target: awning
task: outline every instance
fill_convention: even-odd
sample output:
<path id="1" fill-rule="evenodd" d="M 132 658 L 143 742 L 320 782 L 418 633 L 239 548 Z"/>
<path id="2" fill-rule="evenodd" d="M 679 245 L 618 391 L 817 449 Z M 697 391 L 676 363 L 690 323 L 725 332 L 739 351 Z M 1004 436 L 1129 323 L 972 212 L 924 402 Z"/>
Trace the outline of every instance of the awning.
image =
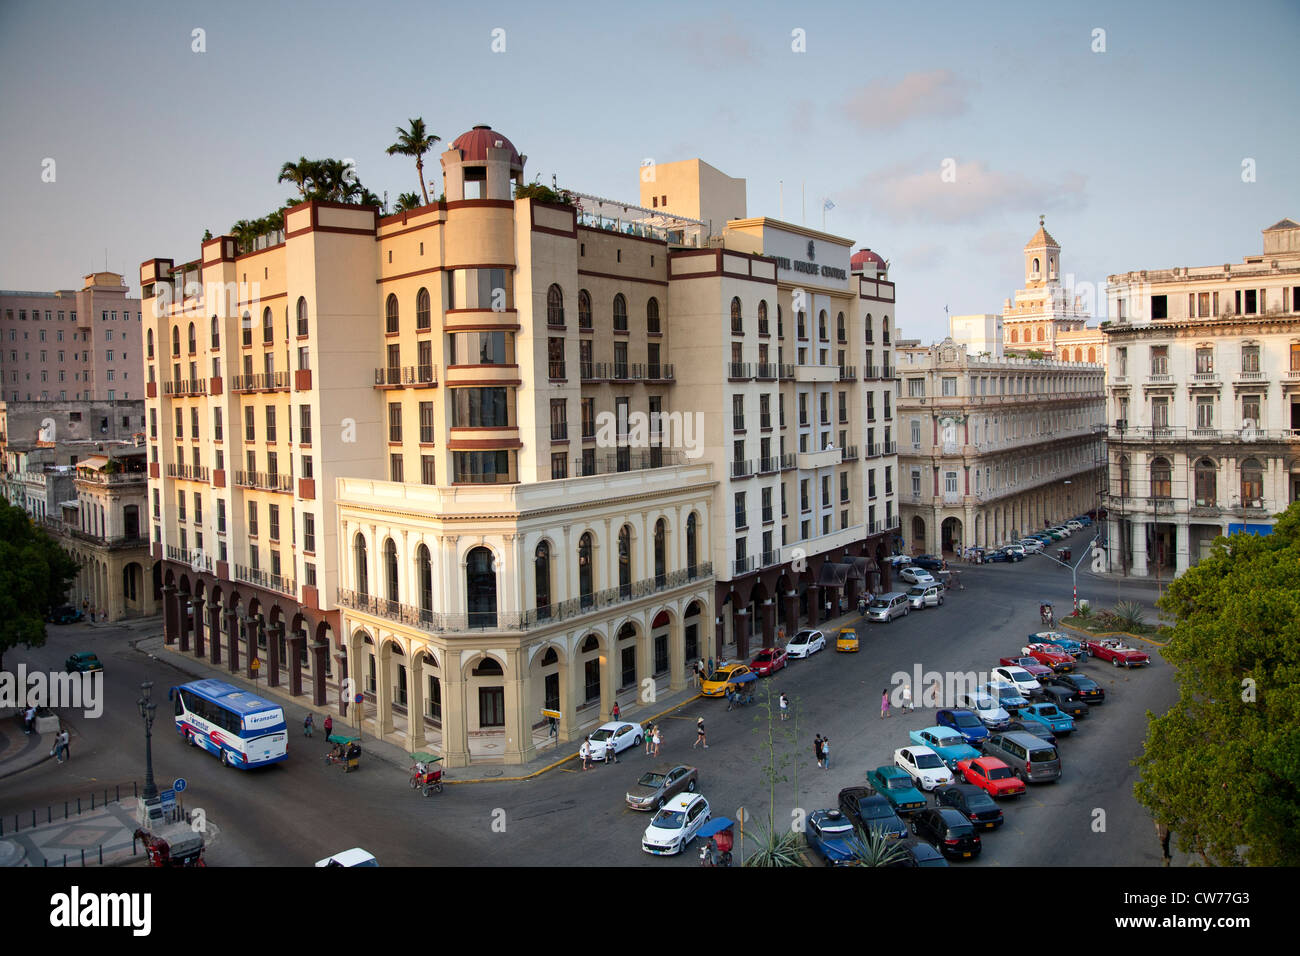
<path id="1" fill-rule="evenodd" d="M 822 564 L 817 584 L 818 587 L 828 587 L 843 588 L 847 581 L 851 570 L 851 565 L 829 562 Z"/>
<path id="2" fill-rule="evenodd" d="M 849 575 L 850 579 L 865 583 L 867 581 L 870 574 L 876 572 L 876 566 L 874 558 L 862 556 L 855 556 L 849 562 L 852 569 Z"/>
<path id="3" fill-rule="evenodd" d="M 78 462 L 75 467 L 78 468 L 91 468 L 99 470 L 106 466 L 108 462 L 108 457 L 100 455 L 94 455 Z"/>

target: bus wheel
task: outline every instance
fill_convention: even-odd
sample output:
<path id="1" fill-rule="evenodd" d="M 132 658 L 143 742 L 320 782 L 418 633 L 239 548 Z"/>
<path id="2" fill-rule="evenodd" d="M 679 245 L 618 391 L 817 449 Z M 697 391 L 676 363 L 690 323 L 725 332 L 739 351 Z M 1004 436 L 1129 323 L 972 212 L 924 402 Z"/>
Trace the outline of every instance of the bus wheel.
<path id="1" fill-rule="evenodd" d="M 186 732 L 185 737 L 185 742 L 191 747 L 197 746 L 197 745 L 191 732 Z"/>
<path id="2" fill-rule="evenodd" d="M 229 758 L 227 753 L 223 748 L 220 753 L 220 760 L 222 765 L 228 767 L 230 766 Z"/>

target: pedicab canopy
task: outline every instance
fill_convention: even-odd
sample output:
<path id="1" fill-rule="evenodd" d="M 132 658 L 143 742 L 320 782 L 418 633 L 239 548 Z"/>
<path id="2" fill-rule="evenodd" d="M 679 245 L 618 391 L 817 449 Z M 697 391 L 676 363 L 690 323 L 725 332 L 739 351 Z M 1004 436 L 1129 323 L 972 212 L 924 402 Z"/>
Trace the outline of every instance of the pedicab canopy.
<path id="1" fill-rule="evenodd" d="M 414 761 L 429 764 L 441 761 L 444 758 L 425 752 L 415 752 L 408 755 Z"/>
<path id="2" fill-rule="evenodd" d="M 702 826 L 698 833 L 699 837 L 706 839 L 715 835 L 720 832 L 731 829 L 734 826 L 734 822 L 728 818 L 719 816 L 714 818 Z"/>
<path id="3" fill-rule="evenodd" d="M 359 742 L 361 738 L 358 736 L 347 736 L 339 734 L 331 734 L 326 738 L 328 742 L 343 745 L 348 745 L 355 742 Z"/>
<path id="4" fill-rule="evenodd" d="M 745 684 L 757 680 L 759 676 L 750 671 L 733 679 L 728 683 L 735 685 Z"/>

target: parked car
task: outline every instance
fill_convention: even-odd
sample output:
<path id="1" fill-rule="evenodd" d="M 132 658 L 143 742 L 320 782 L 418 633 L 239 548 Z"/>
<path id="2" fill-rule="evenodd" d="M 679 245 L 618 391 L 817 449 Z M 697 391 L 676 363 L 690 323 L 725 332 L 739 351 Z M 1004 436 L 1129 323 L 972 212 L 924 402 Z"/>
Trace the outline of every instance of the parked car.
<path id="1" fill-rule="evenodd" d="M 953 729 L 936 725 L 919 730 L 914 730 L 909 733 L 910 739 L 916 744 L 927 747 L 935 752 L 950 770 L 955 770 L 957 764 L 962 760 L 979 756 L 979 751 L 967 743 L 962 735 Z"/>
<path id="2" fill-rule="evenodd" d="M 935 792 L 935 805 L 950 807 L 964 814 L 976 829 L 994 829 L 1004 822 L 1003 812 L 985 791 L 972 784 L 955 784 Z"/>
<path id="3" fill-rule="evenodd" d="M 725 695 L 729 683 L 739 676 L 752 672 L 748 665 L 738 660 L 730 660 L 719 663 L 713 673 L 707 676 L 701 685 L 700 691 L 703 696 L 710 697 L 721 697 Z"/>
<path id="4" fill-rule="evenodd" d="M 1065 527 L 1071 531 L 1076 532 L 1082 530 L 1084 526 L 1081 522 L 1076 519 L 1072 519 L 1065 522 Z"/>
<path id="5" fill-rule="evenodd" d="M 802 629 L 795 634 L 787 644 L 786 651 L 789 658 L 805 658 L 811 654 L 824 649 L 826 645 L 825 637 L 820 630 Z"/>
<path id="6" fill-rule="evenodd" d="M 913 564 L 913 558 L 908 555 L 897 554 L 889 556 L 886 560 L 890 567 L 896 569 Z"/>
<path id="7" fill-rule="evenodd" d="M 1021 668 L 1032 677 L 1040 682 L 1051 676 L 1053 672 L 1051 668 L 1040 663 L 1034 658 L 1027 656 L 1019 657 L 1005 657 L 999 659 L 999 665 L 1008 667 L 1013 666 Z"/>
<path id="8" fill-rule="evenodd" d="M 980 838 L 969 820 L 958 810 L 946 807 L 926 808 L 916 814 L 910 822 L 913 832 L 919 837 L 929 842 L 950 859 L 969 859 L 979 854 L 981 850 Z"/>
<path id="9" fill-rule="evenodd" d="M 1007 547 L 1002 547 L 993 552 L 991 556 L 986 556 L 986 560 L 991 560 L 995 562 L 1000 562 L 1015 563 L 1024 560 L 1025 556 L 1023 550 L 1014 549 Z"/>
<path id="10" fill-rule="evenodd" d="M 750 662 L 750 668 L 752 672 L 760 676 L 769 676 L 788 665 L 788 656 L 786 650 L 774 647 L 762 648 Z"/>
<path id="11" fill-rule="evenodd" d="M 924 791 L 931 791 L 939 787 L 952 783 L 952 773 L 936 752 L 925 746 L 914 745 L 897 749 L 894 753 L 894 764 L 911 776 Z"/>
<path id="12" fill-rule="evenodd" d="M 84 619 L 84 613 L 78 608 L 72 605 L 65 605 L 52 609 L 46 616 L 46 622 L 58 625 L 63 625 L 78 622 Z"/>
<path id="13" fill-rule="evenodd" d="M 852 819 L 857 821 L 866 831 L 876 830 L 888 838 L 895 839 L 906 837 L 908 830 L 906 825 L 887 798 L 877 793 L 869 787 L 852 787 L 841 790 L 838 796 L 838 804 L 841 811 Z"/>
<path id="14" fill-rule="evenodd" d="M 1075 720 L 1087 717 L 1089 712 L 1089 705 L 1077 697 L 1076 692 L 1066 687 L 1050 685 L 1044 689 L 1045 700 Z"/>
<path id="15" fill-rule="evenodd" d="M 1060 631 L 1050 630 L 1031 633 L 1027 637 L 1028 642 L 1035 643 L 1051 644 L 1060 648 L 1077 660 L 1087 656 L 1086 642 L 1079 641 Z"/>
<path id="16" fill-rule="evenodd" d="M 636 783 L 626 792 L 625 799 L 628 806 L 632 809 L 642 811 L 658 810 L 671 798 L 684 791 L 694 792 L 698 783 L 698 772 L 696 768 L 685 765 L 664 764 L 642 774 Z"/>
<path id="17" fill-rule="evenodd" d="M 1051 668 L 1056 673 L 1071 671 L 1075 669 L 1075 659 L 1057 645 L 1041 643 L 1032 643 L 1022 648 L 1022 653 L 1033 658 L 1040 663 Z"/>
<path id="18" fill-rule="evenodd" d="M 898 617 L 906 616 L 910 610 L 909 600 L 906 594 L 902 592 L 890 592 L 882 594 L 875 595 L 868 604 L 867 616 L 870 621 L 887 623 Z"/>
<path id="19" fill-rule="evenodd" d="M 809 846 L 831 866 L 852 865 L 861 861 L 858 850 L 859 845 L 852 821 L 838 809 L 814 810 L 807 818 L 804 835 Z"/>
<path id="20" fill-rule="evenodd" d="M 945 561 L 941 557 L 930 554 L 924 554 L 913 558 L 912 564 L 927 571 L 937 571 L 943 569 L 945 565 Z"/>
<path id="21" fill-rule="evenodd" d="M 710 818 L 710 808 L 707 800 L 702 795 L 689 793 L 676 796 L 657 812 L 643 834 L 642 847 L 645 852 L 657 855 L 669 855 L 680 853 L 695 837 L 700 829 Z"/>
<path id="22" fill-rule="evenodd" d="M 379 867 L 377 859 L 368 851 L 358 847 L 337 853 L 316 862 L 315 867 Z"/>
<path id="23" fill-rule="evenodd" d="M 965 760 L 958 764 L 957 776 L 961 781 L 977 787 L 994 797 L 1016 796 L 1026 792 L 1026 784 L 1018 778 L 1007 764 L 993 756 L 981 756 L 977 758 Z"/>
<path id="24" fill-rule="evenodd" d="M 1015 686 L 1023 698 L 1029 699 L 1042 695 L 1043 687 L 1041 683 L 1023 667 L 1016 665 L 1002 665 L 993 669 L 992 676 L 995 680 L 1009 683 Z"/>
<path id="25" fill-rule="evenodd" d="M 1029 537 L 1021 539 L 1020 543 L 1027 554 L 1034 554 L 1041 553 L 1044 547 L 1043 542 L 1038 539 Z"/>
<path id="26" fill-rule="evenodd" d="M 1134 648 L 1130 647 L 1115 639 L 1090 640 L 1087 644 L 1090 653 L 1100 660 L 1111 662 L 1115 667 L 1124 666 L 1129 668 L 1148 665 L 1151 659 L 1149 655 Z"/>
<path id="27" fill-rule="evenodd" d="M 963 736 L 967 743 L 976 745 L 990 734 L 988 729 L 978 717 L 969 710 L 959 709 L 941 709 L 936 714 L 936 724 L 956 731 Z"/>
<path id="28" fill-rule="evenodd" d="M 844 627 L 839 630 L 836 637 L 836 652 L 856 652 L 860 650 L 860 641 L 857 631 L 851 627 Z"/>
<path id="29" fill-rule="evenodd" d="M 892 866 L 913 868 L 918 867 L 945 867 L 950 866 L 943 854 L 927 842 L 913 838 L 903 844 L 910 855 L 904 860 L 890 865 Z"/>
<path id="30" fill-rule="evenodd" d="M 944 602 L 943 590 L 938 584 L 926 586 L 918 585 L 912 587 L 907 593 L 910 609 L 922 609 L 926 607 L 934 607 L 941 606 Z"/>
<path id="31" fill-rule="evenodd" d="M 1021 560 L 1026 556 L 1026 549 L 1019 542 L 1008 544 L 1002 549 L 1010 554 L 1012 553 L 1017 554 Z"/>
<path id="32" fill-rule="evenodd" d="M 1053 703 L 1046 702 L 1031 705 L 1022 709 L 1018 715 L 1021 721 L 1027 724 L 1031 722 L 1041 723 L 1047 726 L 1057 735 L 1070 734 L 1074 729 L 1074 719 L 1058 709 Z"/>
<path id="33" fill-rule="evenodd" d="M 990 729 L 996 729 L 1004 727 L 1010 720 L 1010 716 L 1000 705 L 997 700 L 986 693 L 980 691 L 957 695 L 956 702 L 958 706 L 972 712 Z"/>
<path id="34" fill-rule="evenodd" d="M 1105 691 L 1098 682 L 1087 676 L 1077 673 L 1071 673 L 1052 677 L 1047 681 L 1049 685 L 1070 689 L 1081 699 L 1091 704 L 1099 704 L 1105 701 Z"/>
<path id="35" fill-rule="evenodd" d="M 1061 763 L 1056 747 L 1029 734 L 1017 732 L 990 735 L 983 745 L 984 755 L 994 757 L 1005 763 L 1025 782 L 1057 781 L 1061 775 Z"/>
<path id="36" fill-rule="evenodd" d="M 69 656 L 65 662 L 65 667 L 68 672 L 85 672 L 103 671 L 104 667 L 94 652 L 78 652 Z"/>
<path id="37" fill-rule="evenodd" d="M 899 578 L 912 584 L 923 585 L 929 586 L 937 583 L 936 579 L 928 572 L 916 566 L 909 566 L 902 569 L 899 573 Z"/>
<path id="38" fill-rule="evenodd" d="M 908 814 L 924 807 L 926 802 L 923 794 L 916 788 L 910 775 L 896 766 L 881 766 L 866 772 L 867 783 L 878 794 L 886 798 L 898 814 Z"/>
<path id="39" fill-rule="evenodd" d="M 1025 722 L 1019 721 L 1012 721 L 1001 732 L 1006 733 L 1018 732 L 1027 733 L 1038 737 L 1042 740 L 1053 745 L 1057 743 L 1056 736 L 1048 725 L 1032 721 Z"/>
<path id="40" fill-rule="evenodd" d="M 1014 683 L 995 680 L 982 685 L 979 689 L 995 699 L 1009 715 L 1014 715 L 1021 709 L 1028 706 L 1029 702 L 1020 692 Z"/>
<path id="41" fill-rule="evenodd" d="M 609 722 L 602 725 L 590 735 L 591 761 L 603 761 L 609 759 L 611 750 L 614 755 L 641 744 L 643 739 L 642 730 L 638 724 L 625 722 Z"/>

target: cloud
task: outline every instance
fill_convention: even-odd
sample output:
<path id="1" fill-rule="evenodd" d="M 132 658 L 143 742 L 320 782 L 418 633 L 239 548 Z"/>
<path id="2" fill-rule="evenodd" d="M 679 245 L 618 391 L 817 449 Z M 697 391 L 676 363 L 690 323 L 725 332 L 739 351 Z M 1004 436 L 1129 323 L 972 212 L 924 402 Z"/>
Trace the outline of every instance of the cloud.
<path id="1" fill-rule="evenodd" d="M 1057 182 L 1031 180 L 1026 176 L 992 170 L 982 160 L 952 166 L 954 176 L 944 177 L 940 164 L 917 172 L 914 167 L 900 164 L 868 175 L 851 190 L 848 198 L 861 202 L 875 214 L 897 223 L 919 221 L 946 224 L 977 222 L 994 213 L 1021 212 L 1039 213 L 1076 210 L 1085 204 L 1086 177 L 1077 173 L 1064 173 Z"/>
<path id="2" fill-rule="evenodd" d="M 758 58 L 758 52 L 750 35 L 744 31 L 745 24 L 728 12 L 714 17 L 698 19 L 678 25 L 678 35 L 685 37 L 687 46 L 696 53 L 707 58 L 704 62 L 723 61 L 730 63 L 755 62 Z"/>
<path id="3" fill-rule="evenodd" d="M 898 267 L 908 270 L 924 271 L 936 268 L 946 261 L 948 249 L 946 245 L 938 243 L 924 243 L 901 251 L 890 263 L 891 270 Z"/>
<path id="4" fill-rule="evenodd" d="M 967 108 L 966 93 L 972 87 L 969 82 L 958 83 L 957 77 L 949 70 L 908 73 L 893 86 L 883 79 L 874 81 L 851 95 L 843 108 L 848 119 L 864 130 L 894 129 L 913 119 L 929 116 L 950 117 L 961 115 Z"/>

